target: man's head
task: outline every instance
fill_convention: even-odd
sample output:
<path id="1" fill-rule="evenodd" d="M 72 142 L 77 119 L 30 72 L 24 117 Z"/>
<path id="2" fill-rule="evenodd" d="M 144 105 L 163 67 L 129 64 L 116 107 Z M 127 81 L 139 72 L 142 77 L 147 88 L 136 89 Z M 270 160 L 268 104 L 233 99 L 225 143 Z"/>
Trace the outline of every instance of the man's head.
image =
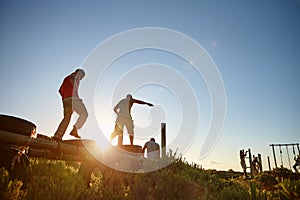
<path id="1" fill-rule="evenodd" d="M 155 139 L 153 138 L 151 138 L 150 141 L 155 142 Z"/>
<path id="2" fill-rule="evenodd" d="M 85 76 L 86 75 L 84 70 L 82 69 L 76 69 L 76 71 L 75 71 L 79 77 L 81 81 Z"/>
<path id="3" fill-rule="evenodd" d="M 131 94 L 127 94 L 126 99 L 132 99 L 132 95 Z"/>

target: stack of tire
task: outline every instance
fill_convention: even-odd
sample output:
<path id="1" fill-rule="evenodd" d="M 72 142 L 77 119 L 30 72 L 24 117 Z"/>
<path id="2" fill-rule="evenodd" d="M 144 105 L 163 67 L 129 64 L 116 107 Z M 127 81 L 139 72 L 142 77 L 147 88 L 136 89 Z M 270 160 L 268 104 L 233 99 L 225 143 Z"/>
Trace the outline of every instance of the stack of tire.
<path id="1" fill-rule="evenodd" d="M 3 167 L 7 169 L 9 173 L 11 179 L 17 179 L 22 180 L 25 185 L 29 181 L 30 177 L 30 172 L 31 172 L 29 160 L 26 153 L 22 152 L 18 150 L 19 147 L 13 144 L 7 144 L 0 141 L 0 167 Z M 19 134 L 28 136 L 32 137 L 36 130 L 36 125 L 26 120 L 17 117 L 5 115 L 0 114 L 0 130 L 6 131 L 8 135 L 9 134 Z M 18 159 L 15 158 L 19 153 Z"/>

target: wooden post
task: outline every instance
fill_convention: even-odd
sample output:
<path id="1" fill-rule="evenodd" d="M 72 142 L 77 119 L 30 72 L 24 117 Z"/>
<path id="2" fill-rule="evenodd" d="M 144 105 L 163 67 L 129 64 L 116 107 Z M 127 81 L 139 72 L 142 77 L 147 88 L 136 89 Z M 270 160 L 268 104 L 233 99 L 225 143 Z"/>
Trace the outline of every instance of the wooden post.
<path id="1" fill-rule="evenodd" d="M 297 143 L 298 154 L 300 154 L 299 143 Z"/>
<path id="2" fill-rule="evenodd" d="M 250 148 L 248 149 L 249 157 L 250 171 L 251 177 L 254 177 L 253 172 L 252 158 L 252 156 Z"/>
<path id="3" fill-rule="evenodd" d="M 267 156 L 268 163 L 269 171 L 271 171 L 270 158 L 271 157 Z"/>
<path id="4" fill-rule="evenodd" d="M 261 154 L 258 153 L 258 159 L 260 171 L 261 173 L 263 171 L 262 164 Z"/>
<path id="5" fill-rule="evenodd" d="M 273 154 L 275 166 L 275 168 L 278 168 L 277 165 L 276 157 L 275 152 L 274 145 L 272 144 L 271 143 Z"/>
<path id="6" fill-rule="evenodd" d="M 166 123 L 161 123 L 161 146 L 162 158 L 165 158 L 166 156 Z"/>

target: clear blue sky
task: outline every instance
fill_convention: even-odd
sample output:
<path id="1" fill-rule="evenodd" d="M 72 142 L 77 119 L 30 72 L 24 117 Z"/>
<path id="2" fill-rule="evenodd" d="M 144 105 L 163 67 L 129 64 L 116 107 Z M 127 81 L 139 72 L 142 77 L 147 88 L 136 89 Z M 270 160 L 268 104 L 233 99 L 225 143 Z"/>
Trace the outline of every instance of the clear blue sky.
<path id="1" fill-rule="evenodd" d="M 184 156 L 190 161 L 194 161 L 206 168 L 240 170 L 239 157 L 239 148 L 251 148 L 254 154 L 261 153 L 266 168 L 266 156 L 271 156 L 269 144 L 278 143 L 300 142 L 300 80 L 300 2 L 295 0 L 275 1 L 168 1 L 80 1 L 0 1 L 0 50 L 1 96 L 0 113 L 22 117 L 37 124 L 39 132 L 50 136 L 54 133 L 62 116 L 61 100 L 57 91 L 64 77 L 82 64 L 92 50 L 102 42 L 113 35 L 133 28 L 156 27 L 172 29 L 187 35 L 202 45 L 218 67 L 223 80 L 226 92 L 226 118 L 221 137 L 212 152 L 205 159 L 199 159 L 199 153 L 202 143 L 201 139 L 207 126 L 200 127 L 195 135 L 199 135 Z M 203 86 L 192 80 L 193 72 L 185 73 L 182 60 L 177 62 L 173 55 L 157 51 L 145 51 L 140 54 L 126 56 L 114 64 L 117 69 L 128 70 L 127 66 L 135 66 L 151 62 L 168 64 L 187 76 L 199 99 L 201 119 L 208 123 L 209 115 L 209 95 Z M 157 90 L 162 91 L 161 87 L 153 85 L 134 92 L 137 97 L 160 105 L 164 112 L 156 111 L 165 115 L 169 132 L 168 138 L 173 138 L 180 121 L 178 103 L 170 91 L 158 96 Z M 143 124 L 151 111 L 147 108 L 135 107 L 136 122 Z M 87 123 L 80 133 L 85 138 L 93 138 L 98 131 Z M 110 106 L 107 112 L 110 117 L 105 121 L 106 125 L 104 132 L 108 136 L 114 124 Z M 104 111 L 99 111 L 99 119 L 104 120 L 101 116 Z M 87 87 L 83 79 L 81 89 Z M 71 138 L 66 134 L 65 139 Z"/>

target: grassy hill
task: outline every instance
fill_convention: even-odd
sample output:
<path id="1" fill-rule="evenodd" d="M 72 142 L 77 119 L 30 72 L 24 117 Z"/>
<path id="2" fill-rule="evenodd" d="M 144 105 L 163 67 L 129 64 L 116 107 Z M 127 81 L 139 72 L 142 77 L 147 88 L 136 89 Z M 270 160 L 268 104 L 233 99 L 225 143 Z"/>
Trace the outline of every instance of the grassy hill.
<path id="1" fill-rule="evenodd" d="M 149 200 L 176 199 L 192 200 L 229 199 L 239 199 L 243 200 L 252 199 L 300 199 L 300 176 L 286 169 L 277 169 L 270 172 L 264 172 L 251 179 L 244 179 L 242 173 L 231 170 L 227 171 L 205 170 L 193 167 L 180 159 L 176 159 L 172 164 L 163 169 L 153 172 L 138 174 L 124 173 L 109 169 L 102 171 L 95 169 L 92 178 L 92 183 L 89 188 L 78 173 L 79 163 L 73 162 L 55 161 L 40 159 L 31 159 L 32 173 L 30 182 L 24 188 L 22 181 L 10 181 L 6 170 L 0 168 L 0 199 L 61 199 L 65 200 L 70 199 L 95 199 L 104 200 L 111 199 L 120 200 L 126 199 L 130 200 L 134 199 L 138 200 L 143 199 Z"/>

